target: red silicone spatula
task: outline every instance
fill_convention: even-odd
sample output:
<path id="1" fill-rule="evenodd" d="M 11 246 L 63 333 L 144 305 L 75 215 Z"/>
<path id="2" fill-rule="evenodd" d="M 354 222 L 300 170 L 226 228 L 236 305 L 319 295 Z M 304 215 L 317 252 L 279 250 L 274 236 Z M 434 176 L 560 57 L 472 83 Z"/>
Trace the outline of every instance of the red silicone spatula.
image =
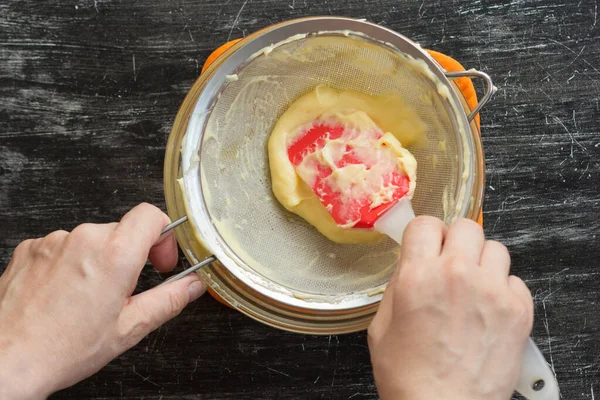
<path id="1" fill-rule="evenodd" d="M 382 156 L 393 157 L 391 151 L 382 153 L 368 147 L 355 148 L 351 143 L 356 142 L 357 135 L 362 135 L 362 139 L 376 141 L 383 136 L 383 132 L 377 129 L 361 132 L 335 122 L 316 121 L 299 134 L 297 138 L 288 149 L 288 157 L 297 170 L 306 158 L 323 149 L 329 141 L 335 141 L 342 149 L 337 158 L 326 163 L 314 163 L 303 166 L 303 171 L 313 169 L 310 179 L 304 179 L 303 174 L 299 174 L 312 189 L 338 225 L 350 228 L 374 228 L 400 243 L 405 228 L 415 216 L 409 200 L 406 196 L 409 191 L 410 178 L 397 168 L 382 169 L 377 167 Z M 349 166 L 356 166 L 371 172 L 370 179 L 379 182 L 377 189 L 387 194 L 384 199 L 374 200 L 373 193 L 359 192 L 357 196 L 352 196 L 352 190 L 345 193 L 332 186 L 330 178 L 334 171 Z"/>

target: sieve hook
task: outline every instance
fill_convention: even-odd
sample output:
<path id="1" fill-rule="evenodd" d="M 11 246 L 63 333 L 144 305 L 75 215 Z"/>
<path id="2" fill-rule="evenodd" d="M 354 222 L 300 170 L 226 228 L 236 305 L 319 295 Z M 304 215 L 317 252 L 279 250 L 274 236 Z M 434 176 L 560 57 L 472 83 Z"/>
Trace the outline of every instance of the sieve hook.
<path id="1" fill-rule="evenodd" d="M 483 72 L 474 69 L 466 71 L 445 72 L 445 76 L 450 79 L 462 78 L 463 77 L 476 78 L 480 78 L 484 80 L 486 85 L 485 93 L 477 105 L 468 116 L 468 121 L 471 122 L 484 106 L 488 103 L 495 91 L 492 79 L 489 75 Z"/>
<path id="2" fill-rule="evenodd" d="M 166 284 L 170 282 L 178 280 L 212 263 L 216 261 L 216 257 L 210 256 L 204 260 L 169 278 L 156 286 L 161 286 Z M 178 226 L 188 221 L 188 217 L 185 216 L 167 225 L 162 231 L 161 234 L 162 235 L 166 233 Z"/>
<path id="3" fill-rule="evenodd" d="M 180 279 L 216 261 L 216 257 L 210 255 L 209 257 L 198 263 L 179 273 L 175 275 L 164 281 L 156 286 L 161 286 L 166 284 Z"/>
<path id="4" fill-rule="evenodd" d="M 185 222 L 187 222 L 188 218 L 189 217 L 185 216 L 173 222 L 168 225 L 161 231 L 161 235 L 165 234 L 166 233 Z"/>

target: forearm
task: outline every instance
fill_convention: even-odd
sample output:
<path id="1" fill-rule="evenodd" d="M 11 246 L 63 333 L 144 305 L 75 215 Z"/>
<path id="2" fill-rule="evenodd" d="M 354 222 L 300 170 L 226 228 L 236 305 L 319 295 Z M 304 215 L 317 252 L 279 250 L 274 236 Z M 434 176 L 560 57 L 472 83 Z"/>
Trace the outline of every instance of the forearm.
<path id="1" fill-rule="evenodd" d="M 17 350 L 16 346 L 9 344 L 7 340 L 3 341 L 0 337 L 0 399 L 5 400 L 43 400 L 51 393 L 46 393 L 42 377 L 34 368 L 36 362 L 27 360 L 24 353 Z"/>

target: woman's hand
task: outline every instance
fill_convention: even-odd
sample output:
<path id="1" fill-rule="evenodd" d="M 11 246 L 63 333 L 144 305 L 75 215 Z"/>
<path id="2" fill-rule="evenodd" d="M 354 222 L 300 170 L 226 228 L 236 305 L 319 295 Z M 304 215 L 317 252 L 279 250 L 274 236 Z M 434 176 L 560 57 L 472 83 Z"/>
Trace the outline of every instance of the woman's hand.
<path id="1" fill-rule="evenodd" d="M 120 222 L 100 225 L 86 224 L 77 227 L 70 233 L 63 231 L 54 232 L 42 239 L 28 240 L 18 246 L 5 272 L 0 278 L 0 399 L 41 399 L 60 389 L 67 387 L 95 373 L 114 358 L 135 345 L 150 332 L 180 313 L 188 303 L 195 300 L 205 292 L 206 286 L 196 274 L 131 297 L 142 269 L 148 258 L 159 271 L 165 272 L 173 269 L 177 262 L 177 246 L 172 232 L 160 237 L 160 232 L 169 222 L 169 218 L 153 205 L 141 204 L 126 214 Z"/>
<path id="2" fill-rule="evenodd" d="M 529 290 L 519 278 L 509 275 L 510 257 L 505 247 L 497 242 L 485 241 L 482 229 L 473 221 L 461 220 L 447 228 L 441 221 L 430 217 L 421 217 L 414 220 L 405 231 L 399 265 L 388 286 L 377 314 L 369 328 L 369 344 L 376 383 L 382 399 L 508 400 L 514 390 L 520 369 L 520 362 L 525 343 L 532 328 L 533 314 L 533 301 Z"/>

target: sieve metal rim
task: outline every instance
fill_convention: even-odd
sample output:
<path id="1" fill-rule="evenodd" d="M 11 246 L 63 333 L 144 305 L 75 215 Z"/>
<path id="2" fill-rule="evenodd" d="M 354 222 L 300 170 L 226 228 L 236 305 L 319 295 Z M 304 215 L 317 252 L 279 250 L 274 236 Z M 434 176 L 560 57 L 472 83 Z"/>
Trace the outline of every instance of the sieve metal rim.
<path id="1" fill-rule="evenodd" d="M 225 76 L 234 74 L 236 69 L 252 54 L 265 47 L 300 33 L 319 32 L 326 26 L 328 30 L 350 30 L 364 33 L 374 39 L 392 44 L 401 51 L 408 54 L 417 54 L 419 59 L 423 59 L 442 84 L 448 87 L 450 95 L 454 101 L 456 115 L 462 119 L 463 130 L 469 126 L 464 110 L 457 105 L 460 103 L 444 72 L 440 69 L 435 61 L 417 45 L 400 34 L 375 24 L 346 18 L 320 17 L 284 23 L 244 43 L 212 71 L 205 82 L 203 90 L 196 102 L 188 130 L 197 123 L 205 123 L 208 119 L 208 107 L 201 107 L 205 104 L 213 104 L 214 99 L 224 82 Z M 255 290 L 285 304 L 302 308 L 321 310 L 325 309 L 336 310 L 351 309 L 379 302 L 381 296 L 360 295 L 352 299 L 344 298 L 339 303 L 323 302 L 310 302 L 287 295 L 283 296 L 279 293 L 264 287 L 257 286 L 255 282 L 249 281 L 239 268 L 239 263 L 243 263 L 227 245 L 212 224 L 203 198 L 200 202 L 191 203 L 193 208 L 189 214 L 192 223 L 206 244 L 233 275 Z M 185 181 L 198 193 L 203 193 L 196 175 L 196 179 Z M 247 48 L 246 52 L 240 52 L 241 48 Z M 196 220 L 197 216 L 202 216 L 201 220 Z M 461 214 L 466 213 L 463 208 Z M 184 169 L 189 168 L 189 164 Z"/>

